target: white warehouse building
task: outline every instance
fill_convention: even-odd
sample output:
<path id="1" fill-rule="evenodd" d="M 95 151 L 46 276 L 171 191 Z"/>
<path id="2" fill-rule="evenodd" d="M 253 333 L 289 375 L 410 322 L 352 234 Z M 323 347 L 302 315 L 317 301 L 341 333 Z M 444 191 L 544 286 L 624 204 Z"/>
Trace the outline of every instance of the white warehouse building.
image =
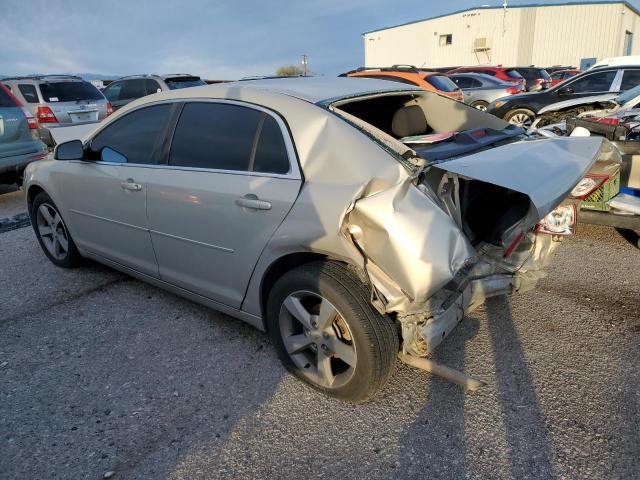
<path id="1" fill-rule="evenodd" d="M 599 1 L 476 7 L 364 33 L 365 67 L 377 67 L 404 64 L 428 68 L 484 64 L 515 66 L 534 65 L 544 67 L 559 65 L 586 68 L 602 58 L 617 56 L 640 54 L 640 44 L 634 38 L 640 26 L 640 12 L 626 1 Z"/>

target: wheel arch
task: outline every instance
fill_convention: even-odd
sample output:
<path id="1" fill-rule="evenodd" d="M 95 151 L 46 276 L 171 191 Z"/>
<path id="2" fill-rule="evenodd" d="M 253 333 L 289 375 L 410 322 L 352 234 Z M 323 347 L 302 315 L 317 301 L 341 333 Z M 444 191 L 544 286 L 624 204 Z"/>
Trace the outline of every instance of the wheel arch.
<path id="1" fill-rule="evenodd" d="M 27 203 L 29 216 L 31 213 L 31 209 L 34 200 L 37 195 L 43 192 L 45 192 L 44 188 L 37 184 L 30 184 L 26 193 L 27 193 Z"/>
<path id="2" fill-rule="evenodd" d="M 264 273 L 260 286 L 260 308 L 263 320 L 263 324 L 265 331 L 268 329 L 265 319 L 269 294 L 273 286 L 279 278 L 287 272 L 304 264 L 316 261 L 324 261 L 330 258 L 322 253 L 308 252 L 296 252 L 287 254 L 277 259 L 271 263 Z"/>

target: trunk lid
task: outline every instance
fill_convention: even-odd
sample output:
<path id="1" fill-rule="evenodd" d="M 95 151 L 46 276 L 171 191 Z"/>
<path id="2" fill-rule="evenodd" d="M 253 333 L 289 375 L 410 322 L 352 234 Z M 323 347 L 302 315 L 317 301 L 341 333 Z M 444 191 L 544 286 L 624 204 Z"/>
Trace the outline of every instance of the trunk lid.
<path id="1" fill-rule="evenodd" d="M 442 161 L 436 164 L 432 168 L 505 188 L 528 196 L 537 213 L 538 220 L 544 217 L 566 198 L 574 186 L 584 177 L 598 157 L 604 140 L 596 137 L 568 138 L 529 140 L 520 141 L 481 151 L 460 157 Z"/>

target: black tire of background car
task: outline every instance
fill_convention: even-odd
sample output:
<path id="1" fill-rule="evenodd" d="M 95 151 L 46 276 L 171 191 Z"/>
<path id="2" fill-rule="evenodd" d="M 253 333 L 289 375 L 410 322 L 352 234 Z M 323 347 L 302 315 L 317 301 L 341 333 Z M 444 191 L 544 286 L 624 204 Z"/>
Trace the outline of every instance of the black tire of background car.
<path id="1" fill-rule="evenodd" d="M 536 116 L 534 112 L 528 109 L 522 108 L 518 108 L 520 109 L 515 109 L 510 111 L 504 116 L 504 120 L 510 123 L 510 119 L 515 116 L 523 114 L 528 116 L 530 119 L 530 123 L 531 123 L 535 120 Z"/>
<path id="2" fill-rule="evenodd" d="M 58 208 L 46 192 L 42 192 L 35 196 L 30 213 L 31 223 L 39 243 L 43 251 L 50 261 L 56 265 L 63 268 L 74 268 L 81 265 L 82 259 L 72 238 L 67 228 L 68 246 L 66 256 L 62 259 L 57 259 L 50 254 L 44 244 L 37 226 L 36 219 L 36 213 L 38 209 L 43 203 L 47 203 L 54 207 L 60 216 L 62 218 Z M 66 222 L 62 219 L 63 222 L 66 227 Z"/>
<path id="3" fill-rule="evenodd" d="M 474 102 L 469 106 L 471 106 L 480 110 L 485 111 L 489 104 L 487 102 L 479 100 L 479 101 Z"/>
<path id="4" fill-rule="evenodd" d="M 267 305 L 267 328 L 280 359 L 290 372 L 315 388 L 328 394 L 343 400 L 357 403 L 366 401 L 382 388 L 393 371 L 399 349 L 399 333 L 392 319 L 379 313 L 371 304 L 369 291 L 359 278 L 342 263 L 330 261 L 308 263 L 285 273 L 274 285 L 270 292 Z M 279 317 L 282 304 L 289 294 L 300 290 L 306 290 L 319 294 L 331 302 L 344 317 L 352 333 L 357 351 L 357 364 L 352 378 L 344 385 L 338 388 L 330 389 L 309 382 L 288 355 L 280 332 Z"/>

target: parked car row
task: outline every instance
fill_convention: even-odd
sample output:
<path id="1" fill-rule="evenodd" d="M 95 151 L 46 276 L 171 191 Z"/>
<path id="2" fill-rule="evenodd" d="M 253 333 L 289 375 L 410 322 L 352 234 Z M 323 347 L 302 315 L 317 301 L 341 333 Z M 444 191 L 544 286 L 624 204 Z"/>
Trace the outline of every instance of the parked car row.
<path id="1" fill-rule="evenodd" d="M 51 148 L 55 146 L 54 132 L 58 129 L 71 126 L 93 124 L 101 121 L 126 104 L 144 96 L 160 92 L 188 87 L 206 85 L 200 77 L 188 74 L 170 74 L 166 75 L 139 75 L 121 78 L 113 82 L 101 92 L 95 86 L 79 77 L 70 75 L 36 75 L 3 78 L 0 82 L 0 183 L 21 183 L 23 170 L 28 162 L 41 158 L 47 153 L 47 146 Z"/>
<path id="2" fill-rule="evenodd" d="M 555 103 L 583 97 L 606 94 L 617 94 L 628 90 L 640 84 L 640 65 L 636 65 L 603 67 L 595 68 L 583 72 L 563 81 L 555 86 L 540 92 L 529 92 L 511 96 L 496 100 L 489 105 L 487 111 L 509 122 L 520 126 L 529 127 L 536 118 L 541 109 Z"/>

